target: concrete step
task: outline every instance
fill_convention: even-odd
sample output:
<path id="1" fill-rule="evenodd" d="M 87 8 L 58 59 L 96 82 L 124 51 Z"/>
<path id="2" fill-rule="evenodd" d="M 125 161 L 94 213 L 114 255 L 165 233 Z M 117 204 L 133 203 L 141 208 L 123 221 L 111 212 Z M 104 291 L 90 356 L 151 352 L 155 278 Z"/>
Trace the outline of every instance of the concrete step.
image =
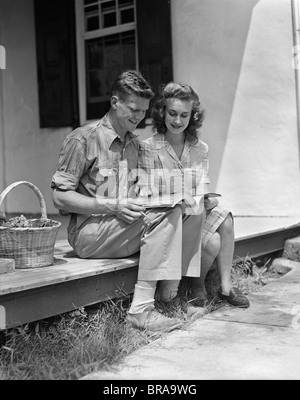
<path id="1" fill-rule="evenodd" d="M 296 236 L 298 237 L 291 238 L 286 240 L 285 242 L 283 254 L 283 257 L 293 261 L 300 261 L 300 236 Z"/>
<path id="2" fill-rule="evenodd" d="M 15 261 L 14 259 L 10 259 L 0 258 L 0 274 L 3 274 L 14 270 L 15 268 Z"/>
<path id="3" fill-rule="evenodd" d="M 280 257 L 273 260 L 269 270 L 273 271 L 282 276 L 292 270 L 300 270 L 300 262 L 288 259 L 284 257 Z"/>

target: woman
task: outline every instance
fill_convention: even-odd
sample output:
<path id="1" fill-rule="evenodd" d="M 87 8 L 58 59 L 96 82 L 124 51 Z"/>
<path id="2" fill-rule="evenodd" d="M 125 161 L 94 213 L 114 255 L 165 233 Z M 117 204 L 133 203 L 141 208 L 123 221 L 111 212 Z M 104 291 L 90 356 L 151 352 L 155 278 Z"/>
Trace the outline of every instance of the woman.
<path id="1" fill-rule="evenodd" d="M 184 184 L 190 184 L 187 191 L 193 195 L 208 192 L 209 179 L 208 174 L 208 146 L 200 138 L 198 130 L 202 125 L 204 118 L 204 111 L 201 107 L 198 95 L 190 85 L 171 82 L 162 87 L 159 99 L 152 110 L 152 117 L 155 133 L 153 137 L 147 139 L 141 144 L 140 161 L 140 167 L 146 171 L 154 187 L 161 192 L 178 190 L 178 183 L 170 182 L 169 177 L 182 175 Z M 206 212 L 202 238 L 201 277 L 193 277 L 191 291 L 194 306 L 203 306 L 208 300 L 207 292 L 205 286 L 205 278 L 215 259 L 216 259 L 220 281 L 219 298 L 236 307 L 249 307 L 249 300 L 243 295 L 239 289 L 232 286 L 231 276 L 234 248 L 234 233 L 233 218 L 231 212 L 218 204 L 218 199 L 214 197 L 209 197 L 204 199 L 204 205 Z M 161 281 L 160 286 L 160 298 L 164 301 L 174 298 L 177 291 L 179 282 Z M 142 194 L 149 193 L 149 185 L 147 190 L 143 180 L 140 184 Z M 186 176 L 192 176 L 189 181 Z"/>

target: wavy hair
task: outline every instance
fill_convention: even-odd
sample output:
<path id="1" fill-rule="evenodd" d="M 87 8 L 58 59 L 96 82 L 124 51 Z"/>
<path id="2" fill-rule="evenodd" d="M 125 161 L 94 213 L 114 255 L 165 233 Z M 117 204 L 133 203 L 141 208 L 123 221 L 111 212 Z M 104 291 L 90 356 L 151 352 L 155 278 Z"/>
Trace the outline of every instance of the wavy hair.
<path id="1" fill-rule="evenodd" d="M 133 94 L 146 99 L 151 99 L 155 96 L 150 85 L 142 75 L 138 72 L 134 70 L 125 71 L 120 75 L 118 77 L 112 85 L 111 94 L 119 97 L 123 100 L 128 96 Z"/>
<path id="2" fill-rule="evenodd" d="M 167 84 L 161 86 L 159 96 L 151 111 L 151 115 L 153 123 L 153 129 L 162 134 L 165 134 L 167 130 L 165 123 L 165 117 L 166 103 L 167 99 L 174 98 L 184 101 L 192 101 L 193 103 L 189 124 L 185 130 L 186 140 L 195 143 L 198 141 L 198 136 L 197 131 L 202 125 L 205 115 L 205 111 L 202 107 L 198 95 L 192 87 L 187 84 L 181 83 L 170 82 Z"/>

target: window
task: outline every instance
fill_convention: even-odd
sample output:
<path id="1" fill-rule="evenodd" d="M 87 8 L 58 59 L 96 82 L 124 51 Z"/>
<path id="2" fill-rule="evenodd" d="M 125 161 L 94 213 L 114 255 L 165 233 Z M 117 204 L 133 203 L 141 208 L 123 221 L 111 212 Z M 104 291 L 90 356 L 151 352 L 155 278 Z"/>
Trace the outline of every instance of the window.
<path id="1" fill-rule="evenodd" d="M 135 0 L 80 0 L 76 2 L 78 59 L 80 111 L 80 119 L 81 123 L 98 118 L 103 115 L 108 111 L 110 103 L 109 104 L 111 86 L 116 77 L 124 70 L 129 69 L 137 69 L 137 52 Z"/>
<path id="2" fill-rule="evenodd" d="M 111 85 L 117 76 L 125 69 L 138 69 L 157 92 L 159 85 L 173 79 L 172 64 L 172 53 L 170 0 L 35 0 L 36 47 L 38 64 L 39 103 L 40 121 L 41 127 L 58 127 L 83 125 L 90 120 L 101 118 L 108 109 Z"/>
<path id="3" fill-rule="evenodd" d="M 85 29 L 86 32 L 118 26 L 128 23 L 135 23 L 135 14 L 134 9 L 135 7 L 134 0 L 84 0 Z"/>

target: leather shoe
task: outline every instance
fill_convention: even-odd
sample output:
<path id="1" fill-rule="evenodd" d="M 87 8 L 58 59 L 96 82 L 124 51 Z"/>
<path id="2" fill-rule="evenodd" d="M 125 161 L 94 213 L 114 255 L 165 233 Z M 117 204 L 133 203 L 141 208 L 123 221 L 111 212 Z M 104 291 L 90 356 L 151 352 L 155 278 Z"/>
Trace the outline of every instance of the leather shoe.
<path id="1" fill-rule="evenodd" d="M 157 332 L 161 331 L 168 332 L 174 329 L 179 328 L 182 324 L 181 320 L 177 318 L 169 318 L 160 313 L 153 307 L 148 307 L 144 312 L 136 314 L 128 314 L 126 318 L 126 322 L 132 325 L 135 329 L 146 330 Z"/>
<path id="2" fill-rule="evenodd" d="M 238 288 L 234 287 L 230 290 L 228 295 L 222 293 L 221 288 L 219 289 L 218 294 L 219 298 L 224 301 L 233 306 L 242 308 L 246 308 L 250 306 L 250 303 L 246 296 L 245 296 Z"/>

